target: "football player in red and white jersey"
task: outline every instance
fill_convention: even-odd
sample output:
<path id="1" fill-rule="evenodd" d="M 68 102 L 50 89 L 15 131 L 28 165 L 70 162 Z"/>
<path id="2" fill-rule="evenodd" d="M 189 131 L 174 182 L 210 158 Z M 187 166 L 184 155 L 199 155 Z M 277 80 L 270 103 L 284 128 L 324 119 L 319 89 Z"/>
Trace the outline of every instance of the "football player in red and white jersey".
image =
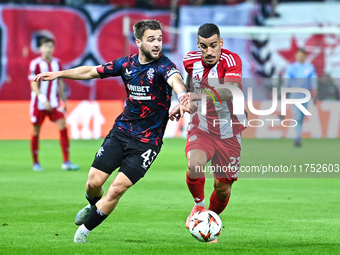
<path id="1" fill-rule="evenodd" d="M 48 116 L 50 120 L 56 123 L 60 132 L 60 141 L 63 157 L 62 169 L 67 170 L 75 170 L 79 169 L 79 166 L 72 164 L 69 160 L 69 138 L 68 138 L 66 122 L 64 113 L 66 112 L 66 98 L 64 94 L 64 84 L 61 79 L 52 81 L 34 81 L 35 76 L 41 72 L 56 71 L 62 70 L 59 60 L 52 56 L 55 48 L 55 43 L 53 39 L 45 37 L 39 40 L 41 56 L 34 59 L 30 62 L 29 71 L 29 78 L 31 89 L 30 118 L 33 125 L 33 133 L 31 141 L 31 151 L 33 159 L 33 170 L 38 171 L 43 171 L 38 159 L 39 147 L 39 137 L 41 126 L 46 116 Z M 63 106 L 60 107 L 59 99 L 63 101 Z"/>
<path id="2" fill-rule="evenodd" d="M 233 115 L 233 95 L 226 85 L 235 86 L 242 90 L 241 78 L 242 74 L 242 62 L 237 54 L 223 48 L 223 40 L 220 36 L 219 28 L 215 24 L 207 23 L 199 27 L 197 44 L 200 51 L 190 52 L 184 57 L 183 64 L 188 75 L 187 86 L 191 86 L 190 92 L 191 118 L 188 128 L 188 135 L 186 149 L 186 153 L 188 166 L 186 182 L 194 200 L 195 204 L 186 222 L 187 228 L 193 214 L 206 209 L 204 198 L 205 172 L 209 172 L 205 166 L 210 159 L 213 167 L 209 168 L 214 171 L 214 190 L 211 195 L 209 209 L 219 214 L 225 209 L 229 201 L 233 182 L 237 180 L 241 148 L 241 133 L 247 126 L 247 114 Z M 171 111 L 170 116 L 171 120 L 181 118 L 183 111 L 182 106 L 178 105 Z M 206 97 L 206 106 L 204 99 L 202 102 L 202 96 Z"/>

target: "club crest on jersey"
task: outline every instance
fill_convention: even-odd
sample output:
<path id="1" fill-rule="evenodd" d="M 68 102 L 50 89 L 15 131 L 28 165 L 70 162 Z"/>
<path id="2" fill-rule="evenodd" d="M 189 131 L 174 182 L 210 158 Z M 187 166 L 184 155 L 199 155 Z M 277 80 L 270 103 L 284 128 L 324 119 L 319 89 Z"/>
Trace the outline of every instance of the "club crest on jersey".
<path id="1" fill-rule="evenodd" d="M 150 68 L 147 73 L 147 76 L 149 80 L 152 80 L 154 78 L 154 74 L 155 70 L 152 68 Z"/>

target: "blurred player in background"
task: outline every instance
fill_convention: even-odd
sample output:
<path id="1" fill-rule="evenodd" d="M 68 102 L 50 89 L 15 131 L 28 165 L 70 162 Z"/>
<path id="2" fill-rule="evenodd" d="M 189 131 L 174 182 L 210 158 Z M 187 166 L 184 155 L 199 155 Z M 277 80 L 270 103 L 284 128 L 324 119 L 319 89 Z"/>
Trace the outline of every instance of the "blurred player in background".
<path id="1" fill-rule="evenodd" d="M 285 87 L 292 87 L 303 88 L 310 91 L 314 104 L 317 99 L 317 91 L 318 87 L 317 80 L 317 75 L 314 67 L 311 63 L 307 63 L 306 60 L 307 55 L 305 49 L 299 48 L 296 53 L 295 56 L 296 61 L 288 66 L 286 70 L 285 76 L 286 80 Z M 295 128 L 296 132 L 295 142 L 294 143 L 296 147 L 301 147 L 302 127 L 304 116 L 303 112 L 294 104 L 292 109 L 293 113 L 293 116 L 297 123 Z M 305 97 L 302 93 L 290 93 L 290 99 L 297 99 Z M 308 102 L 302 104 L 307 110 Z"/>
<path id="2" fill-rule="evenodd" d="M 69 141 L 65 117 L 66 107 L 66 98 L 64 94 L 64 84 L 62 79 L 58 79 L 53 81 L 35 81 L 34 79 L 36 75 L 42 72 L 57 71 L 61 70 L 61 66 L 59 60 L 52 56 L 55 48 L 55 43 L 53 39 L 45 37 L 39 40 L 39 49 L 41 53 L 41 56 L 34 59 L 30 62 L 29 71 L 29 78 L 32 92 L 31 93 L 30 115 L 33 126 L 33 133 L 31 141 L 31 149 L 33 160 L 33 171 L 42 171 L 43 169 L 40 164 L 38 159 L 39 151 L 39 136 L 42 124 L 43 124 L 45 117 L 49 117 L 51 121 L 56 123 L 60 133 L 60 143 L 63 157 L 62 170 L 75 170 L 79 169 L 79 166 L 72 164 L 69 160 Z M 60 107 L 60 99 L 64 103 Z"/>
<path id="3" fill-rule="evenodd" d="M 228 88 L 222 87 L 226 85 L 242 89 L 241 81 L 242 73 L 242 62 L 238 55 L 223 48 L 223 40 L 220 36 L 219 28 L 215 24 L 207 23 L 201 26 L 198 30 L 197 44 L 200 51 L 190 52 L 185 56 L 183 62 L 185 69 L 188 74 L 187 86 L 191 86 L 190 93 L 190 107 L 193 108 L 197 107 L 197 111 L 192 115 L 188 128 L 187 144 L 185 149 L 188 166 L 186 178 L 187 185 L 193 197 L 195 204 L 191 212 L 187 218 L 186 225 L 189 229 L 190 218 L 198 211 L 204 211 L 206 207 L 204 191 L 205 179 L 205 174 L 201 171 L 211 159 L 212 166 L 219 166 L 229 170 L 224 172 L 222 171 L 214 173 L 214 190 L 211 195 L 209 209 L 219 214 L 223 212 L 229 201 L 233 182 L 237 180 L 241 148 L 241 133 L 246 127 L 247 119 L 246 114 L 238 116 L 233 114 L 232 101 L 233 96 Z M 178 118 L 181 116 L 180 111 L 183 106 L 178 105 L 170 112 L 170 119 Z M 203 95 L 207 97 L 206 115 L 202 111 L 203 104 L 202 99 Z M 206 93 L 202 91 L 209 91 L 213 98 Z M 221 88 L 214 88 L 218 84 Z"/>
<path id="4" fill-rule="evenodd" d="M 161 53 L 162 49 L 162 35 L 161 24 L 154 20 L 142 20 L 134 25 L 134 36 L 139 50 L 138 54 L 133 54 L 96 67 L 84 66 L 60 72 L 43 73 L 35 77 L 37 81 L 42 80 L 49 81 L 58 78 L 81 79 L 103 78 L 115 76 L 121 76 L 125 84 L 127 93 L 126 105 L 122 113 L 116 119 L 114 125 L 96 154 L 94 161 L 90 170 L 86 187 L 86 197 L 89 202 L 87 206 L 78 212 L 75 221 L 76 225 L 81 225 L 75 233 L 74 242 L 84 242 L 89 232 L 99 225 L 115 208 L 123 194 L 134 184 L 143 177 L 159 153 L 162 145 L 162 139 L 169 116 L 172 88 L 183 105 L 189 102 L 186 92 L 186 88 L 181 76 L 174 63 Z M 104 192 L 103 185 L 115 169 L 121 167 L 106 193 L 102 198 Z"/>

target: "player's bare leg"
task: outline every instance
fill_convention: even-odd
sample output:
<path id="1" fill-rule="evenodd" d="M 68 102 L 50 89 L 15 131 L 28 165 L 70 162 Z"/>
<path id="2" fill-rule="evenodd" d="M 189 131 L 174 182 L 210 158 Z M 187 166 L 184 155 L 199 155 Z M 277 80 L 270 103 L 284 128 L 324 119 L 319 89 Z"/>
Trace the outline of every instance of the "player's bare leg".
<path id="1" fill-rule="evenodd" d="M 65 118 L 61 118 L 57 120 L 56 123 L 59 130 L 62 130 L 66 128 L 66 122 Z"/>
<path id="2" fill-rule="evenodd" d="M 124 173 L 120 172 L 119 171 L 116 177 L 110 186 L 109 189 L 103 198 L 96 204 L 97 208 L 101 210 L 104 214 L 109 215 L 114 209 L 122 196 L 133 184 L 130 180 Z"/>
<path id="3" fill-rule="evenodd" d="M 196 149 L 188 152 L 187 155 L 187 162 L 188 166 L 186 182 L 189 189 L 194 199 L 195 204 L 191 212 L 187 218 L 186 223 L 186 227 L 189 228 L 189 224 L 192 216 L 199 211 L 205 211 L 206 207 L 204 200 L 204 191 L 205 177 L 203 171 L 202 173 L 202 168 L 207 164 L 208 158 L 206 154 L 203 150 Z"/>
<path id="4" fill-rule="evenodd" d="M 92 230 L 100 224 L 115 208 L 123 194 L 134 184 L 126 176 L 123 172 L 118 172 L 116 177 L 110 186 L 108 191 L 103 198 L 98 201 L 94 209 L 95 210 L 91 210 L 90 214 L 84 224 L 79 227 L 75 234 L 74 238 L 74 242 L 86 242 L 85 238 L 89 233 Z"/>
<path id="5" fill-rule="evenodd" d="M 106 173 L 95 168 L 91 167 L 91 168 L 88 175 L 88 180 L 86 184 L 86 197 L 89 202 L 89 204 L 80 210 L 77 214 L 75 219 L 75 223 L 76 225 L 80 225 L 84 223 L 88 217 L 91 211 L 94 207 L 96 203 L 100 200 L 104 192 L 103 185 L 110 175 Z"/>
<path id="6" fill-rule="evenodd" d="M 39 136 L 41 128 L 41 125 L 35 124 L 33 124 L 33 130 L 31 142 L 31 151 L 33 159 L 33 170 L 36 171 L 42 171 L 43 169 L 40 164 L 38 159 L 39 151 Z"/>

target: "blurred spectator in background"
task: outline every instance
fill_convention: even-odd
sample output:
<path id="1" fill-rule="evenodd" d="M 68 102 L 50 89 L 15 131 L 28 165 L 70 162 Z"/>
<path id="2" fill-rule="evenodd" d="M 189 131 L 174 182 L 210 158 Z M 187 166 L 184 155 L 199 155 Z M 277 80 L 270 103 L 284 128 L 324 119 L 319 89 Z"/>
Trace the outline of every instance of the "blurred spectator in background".
<path id="1" fill-rule="evenodd" d="M 339 96 L 339 91 L 330 74 L 326 73 L 325 73 L 323 77 L 319 78 L 318 85 L 318 99 L 321 100 L 339 100 L 340 94 Z"/>
<path id="2" fill-rule="evenodd" d="M 317 80 L 317 75 L 314 66 L 310 63 L 306 62 L 307 53 L 304 48 L 299 48 L 296 52 L 295 57 L 296 61 L 288 66 L 286 70 L 285 76 L 286 80 L 285 86 L 288 87 L 302 88 L 310 91 L 313 101 L 315 102 L 317 98 L 317 91 L 318 87 Z M 302 128 L 303 121 L 304 115 L 300 109 L 296 105 L 292 105 L 293 116 L 297 124 L 295 128 L 296 132 L 295 143 L 296 148 L 301 146 Z M 305 96 L 301 93 L 290 93 L 290 99 L 299 99 Z M 308 102 L 301 104 L 307 109 L 308 107 Z"/>
<path id="3" fill-rule="evenodd" d="M 267 18 L 273 18 L 280 17 L 280 16 L 276 11 L 277 6 L 278 4 L 278 0 L 255 0 L 259 5 L 259 14 L 256 16 L 254 21 L 256 26 L 261 26 L 265 25 L 264 23 Z"/>

